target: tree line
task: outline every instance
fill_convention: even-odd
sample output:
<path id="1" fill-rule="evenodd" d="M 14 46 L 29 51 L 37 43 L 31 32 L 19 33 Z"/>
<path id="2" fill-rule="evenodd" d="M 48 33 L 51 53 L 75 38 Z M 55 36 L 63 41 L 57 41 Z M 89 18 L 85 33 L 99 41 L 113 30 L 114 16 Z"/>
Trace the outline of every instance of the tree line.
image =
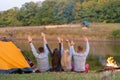
<path id="1" fill-rule="evenodd" d="M 21 8 L 15 7 L 11 9 L 4 11 L 0 11 L 0 27 L 11 26 L 37 26 L 41 25 L 56 24 L 65 24 L 76 23 L 80 23 L 84 20 L 87 20 L 91 22 L 97 22 L 114 23 L 119 23 L 120 21 L 120 0 L 46 0 L 43 2 L 28 2 L 24 4 L 23 4 Z"/>

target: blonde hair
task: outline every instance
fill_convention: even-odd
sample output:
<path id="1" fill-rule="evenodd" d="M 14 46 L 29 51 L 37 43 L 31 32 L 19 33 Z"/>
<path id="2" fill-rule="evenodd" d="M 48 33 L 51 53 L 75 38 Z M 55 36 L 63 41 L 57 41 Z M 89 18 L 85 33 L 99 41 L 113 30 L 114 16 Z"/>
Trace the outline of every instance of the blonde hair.
<path id="1" fill-rule="evenodd" d="M 61 64 L 64 70 L 67 71 L 68 69 L 67 68 L 69 64 L 70 60 L 70 56 L 68 48 L 67 50 L 66 50 L 63 52 L 61 60 Z"/>

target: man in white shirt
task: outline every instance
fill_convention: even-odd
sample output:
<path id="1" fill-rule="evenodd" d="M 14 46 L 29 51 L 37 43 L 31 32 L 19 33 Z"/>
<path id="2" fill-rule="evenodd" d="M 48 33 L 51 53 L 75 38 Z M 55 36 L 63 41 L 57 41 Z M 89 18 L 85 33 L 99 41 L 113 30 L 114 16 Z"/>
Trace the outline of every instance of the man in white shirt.
<path id="1" fill-rule="evenodd" d="M 46 48 L 47 42 L 45 36 L 45 34 L 43 33 L 41 33 L 42 39 L 43 37 L 44 45 L 44 49 L 43 47 L 39 47 L 38 49 L 39 53 L 38 54 L 32 42 L 32 38 L 29 36 L 28 35 L 28 40 L 30 44 L 31 49 L 33 53 L 33 54 L 37 60 L 38 67 L 40 71 L 40 72 L 44 72 L 48 71 L 50 67 L 49 68 L 48 54 L 49 53 L 47 47 Z"/>
<path id="2" fill-rule="evenodd" d="M 85 72 L 85 69 L 86 59 L 88 55 L 90 49 L 88 40 L 85 36 L 84 40 L 86 43 L 86 48 L 85 52 L 83 52 L 83 48 L 80 46 L 79 45 L 76 53 L 74 49 L 74 48 L 73 44 L 74 46 L 74 42 L 72 40 L 70 48 L 70 53 L 73 55 L 74 59 L 74 71 L 77 72 Z"/>

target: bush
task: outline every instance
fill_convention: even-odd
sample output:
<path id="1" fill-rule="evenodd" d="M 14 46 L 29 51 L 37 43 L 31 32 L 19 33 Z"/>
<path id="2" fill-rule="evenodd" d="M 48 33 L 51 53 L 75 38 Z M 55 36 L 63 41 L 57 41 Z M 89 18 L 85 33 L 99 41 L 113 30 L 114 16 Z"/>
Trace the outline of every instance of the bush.
<path id="1" fill-rule="evenodd" d="M 116 38 L 114 39 L 118 38 L 116 39 L 120 38 L 120 29 L 115 29 L 117 30 L 114 30 L 111 32 L 112 38 Z"/>
<path id="2" fill-rule="evenodd" d="M 102 64 L 99 60 L 100 56 L 90 55 L 88 55 L 87 60 L 87 62 L 86 63 L 90 65 L 90 70 L 96 70 L 103 69 L 103 65 Z"/>

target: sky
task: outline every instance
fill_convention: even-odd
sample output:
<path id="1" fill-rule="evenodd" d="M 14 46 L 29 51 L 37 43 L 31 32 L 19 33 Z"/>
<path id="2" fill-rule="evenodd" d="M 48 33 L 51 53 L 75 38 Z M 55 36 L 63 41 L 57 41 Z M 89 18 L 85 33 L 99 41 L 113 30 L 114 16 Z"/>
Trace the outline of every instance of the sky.
<path id="1" fill-rule="evenodd" d="M 40 1 L 45 1 L 43 0 L 2 0 L 0 3 L 0 11 L 8 10 L 9 9 L 15 7 L 19 7 L 19 8 L 26 2 L 30 2 L 31 1 L 35 2 Z"/>

